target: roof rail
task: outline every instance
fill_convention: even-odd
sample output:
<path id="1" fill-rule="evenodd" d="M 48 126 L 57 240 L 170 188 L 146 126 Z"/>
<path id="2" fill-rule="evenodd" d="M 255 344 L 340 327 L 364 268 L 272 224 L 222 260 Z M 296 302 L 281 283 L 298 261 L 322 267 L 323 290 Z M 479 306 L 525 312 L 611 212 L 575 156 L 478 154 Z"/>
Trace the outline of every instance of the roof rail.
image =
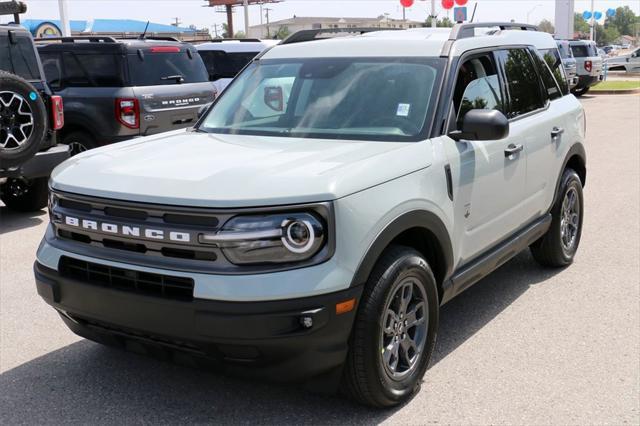
<path id="1" fill-rule="evenodd" d="M 215 42 L 213 43 L 219 42 L 229 41 L 250 42 L 261 42 L 261 40 L 257 38 L 215 38 L 217 39 L 212 39 L 204 42 Z"/>
<path id="2" fill-rule="evenodd" d="M 66 37 L 49 37 L 35 38 L 34 41 L 39 42 L 55 41 L 68 42 L 72 43 L 78 40 L 85 40 L 91 42 L 118 43 L 113 37 L 107 36 L 68 36 Z"/>
<path id="3" fill-rule="evenodd" d="M 509 30 L 538 31 L 538 27 L 534 25 L 528 24 L 509 22 L 480 22 L 476 23 L 463 23 L 454 25 L 450 34 L 449 40 L 458 40 L 460 39 L 474 37 L 476 28 L 486 28 L 497 27 L 501 30 Z"/>
<path id="4" fill-rule="evenodd" d="M 0 2 L 0 15 L 14 15 L 14 20 L 16 24 L 20 24 L 20 14 L 26 13 L 27 9 L 27 5 L 21 1 L 11 0 L 13 1 L 4 1 Z"/>
<path id="5" fill-rule="evenodd" d="M 361 28 L 327 28 L 306 30 L 302 30 L 295 33 L 283 40 L 280 44 L 283 45 L 323 39 L 324 38 L 316 38 L 320 34 L 342 33 L 362 35 L 366 33 L 391 30 L 401 30 L 401 28 L 391 28 L 369 27 L 365 27 Z"/>
<path id="6" fill-rule="evenodd" d="M 138 40 L 142 41 L 146 40 L 159 41 L 183 42 L 182 41 L 174 37 L 170 36 L 161 36 L 145 35 L 144 37 L 140 36 L 132 36 L 118 37 L 118 39 L 125 40 Z"/>

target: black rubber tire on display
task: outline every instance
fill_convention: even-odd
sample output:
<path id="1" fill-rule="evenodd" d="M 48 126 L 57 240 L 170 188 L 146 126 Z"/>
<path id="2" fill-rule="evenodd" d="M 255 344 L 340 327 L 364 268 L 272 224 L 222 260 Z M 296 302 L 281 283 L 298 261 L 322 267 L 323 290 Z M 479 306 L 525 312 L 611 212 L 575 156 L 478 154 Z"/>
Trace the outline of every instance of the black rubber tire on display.
<path id="1" fill-rule="evenodd" d="M 97 146 L 93 137 L 89 133 L 82 131 L 73 131 L 63 136 L 62 144 L 69 145 L 70 149 L 70 156 L 76 155 L 82 152 L 96 148 Z"/>
<path id="2" fill-rule="evenodd" d="M 541 265 L 551 267 L 563 267 L 572 263 L 580 242 L 584 213 L 584 205 L 582 187 L 581 181 L 577 173 L 572 169 L 569 168 L 564 171 L 556 201 L 551 211 L 552 217 L 552 221 L 550 226 L 545 235 L 531 245 L 530 249 L 535 260 Z M 570 248 L 565 248 L 562 240 L 563 212 L 563 206 L 565 202 L 565 198 L 569 192 L 577 195 L 576 203 L 579 209 L 577 214 L 578 222 L 575 232 L 575 238 Z"/>
<path id="3" fill-rule="evenodd" d="M 345 365 L 342 383 L 342 390 L 358 402 L 375 407 L 388 407 L 400 404 L 411 398 L 419 388 L 435 345 L 439 315 L 439 300 L 436 282 L 428 263 L 420 253 L 411 248 L 400 246 L 392 246 L 379 259 L 365 287 L 350 340 L 350 348 Z M 424 345 L 411 369 L 407 371 L 407 376 L 400 379 L 392 378 L 386 369 L 384 359 L 383 326 L 386 308 L 399 289 L 407 279 L 421 286 L 420 292 L 425 296 L 424 302 L 428 310 L 424 315 L 427 321 L 423 331 L 426 331 Z"/>
<path id="4" fill-rule="evenodd" d="M 19 179 L 10 179 L 2 185 L 1 191 L 1 199 L 9 209 L 21 212 L 31 212 L 40 210 L 46 207 L 48 202 L 48 177 L 43 177 L 30 180 Z"/>
<path id="5" fill-rule="evenodd" d="M 41 147 L 46 135 L 47 127 L 47 111 L 44 103 L 38 91 L 27 81 L 15 75 L 0 70 L 0 97 L 4 101 L 0 103 L 0 168 L 6 169 L 20 165 L 35 155 Z M 20 132 L 19 139 L 24 139 L 19 145 L 15 142 L 16 138 L 9 138 L 7 128 L 16 129 L 20 120 L 28 121 L 27 109 L 31 117 L 32 125 L 24 127 Z M 23 112 L 16 114 L 16 110 Z M 16 104 L 21 106 L 16 108 Z"/>

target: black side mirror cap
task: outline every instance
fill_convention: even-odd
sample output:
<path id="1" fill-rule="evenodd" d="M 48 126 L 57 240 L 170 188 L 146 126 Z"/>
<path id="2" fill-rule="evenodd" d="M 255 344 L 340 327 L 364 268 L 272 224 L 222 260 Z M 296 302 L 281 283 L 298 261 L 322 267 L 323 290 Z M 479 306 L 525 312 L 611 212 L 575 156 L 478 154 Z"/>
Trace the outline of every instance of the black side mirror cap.
<path id="1" fill-rule="evenodd" d="M 501 112 L 497 110 L 476 109 L 472 109 L 465 114 L 462 125 L 462 130 L 453 131 L 449 133 L 449 137 L 457 141 L 461 139 L 482 141 L 491 140 L 498 140 L 506 138 L 509 134 L 509 122 L 506 116 Z"/>

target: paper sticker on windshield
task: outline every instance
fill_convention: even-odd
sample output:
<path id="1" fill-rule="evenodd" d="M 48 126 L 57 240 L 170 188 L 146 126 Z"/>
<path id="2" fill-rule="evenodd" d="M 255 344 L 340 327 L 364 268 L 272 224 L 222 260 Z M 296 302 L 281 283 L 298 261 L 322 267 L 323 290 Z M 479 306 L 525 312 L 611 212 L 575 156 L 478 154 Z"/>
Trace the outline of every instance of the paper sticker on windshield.
<path id="1" fill-rule="evenodd" d="M 397 116 L 406 117 L 409 115 L 411 105 L 409 104 L 403 103 L 399 103 L 397 109 Z"/>

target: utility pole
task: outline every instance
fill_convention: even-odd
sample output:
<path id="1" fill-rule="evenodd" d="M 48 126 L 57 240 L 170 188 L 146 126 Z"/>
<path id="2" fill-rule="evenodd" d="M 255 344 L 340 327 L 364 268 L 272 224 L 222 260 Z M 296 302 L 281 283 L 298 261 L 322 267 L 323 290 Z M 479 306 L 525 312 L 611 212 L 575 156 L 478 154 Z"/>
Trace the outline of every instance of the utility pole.
<path id="1" fill-rule="evenodd" d="M 171 25 L 176 27 L 180 27 L 179 26 L 182 22 L 180 21 L 178 17 L 173 18 L 174 20 L 174 21 Z"/>
<path id="2" fill-rule="evenodd" d="M 227 37 L 229 38 L 233 38 L 234 33 L 233 22 L 233 9 L 232 5 L 228 4 L 226 6 L 225 4 L 227 19 Z"/>
<path id="3" fill-rule="evenodd" d="M 214 30 L 215 38 L 218 38 L 218 25 L 219 24 L 215 23 L 213 25 Z"/>
<path id="4" fill-rule="evenodd" d="M 66 37 L 71 36 L 70 26 L 68 17 L 68 13 L 67 0 L 58 0 L 61 26 L 62 35 Z"/>
<path id="5" fill-rule="evenodd" d="M 264 8 L 266 20 L 267 38 L 270 38 L 270 32 L 269 23 L 270 25 L 269 12 L 274 9 L 268 8 Z"/>

